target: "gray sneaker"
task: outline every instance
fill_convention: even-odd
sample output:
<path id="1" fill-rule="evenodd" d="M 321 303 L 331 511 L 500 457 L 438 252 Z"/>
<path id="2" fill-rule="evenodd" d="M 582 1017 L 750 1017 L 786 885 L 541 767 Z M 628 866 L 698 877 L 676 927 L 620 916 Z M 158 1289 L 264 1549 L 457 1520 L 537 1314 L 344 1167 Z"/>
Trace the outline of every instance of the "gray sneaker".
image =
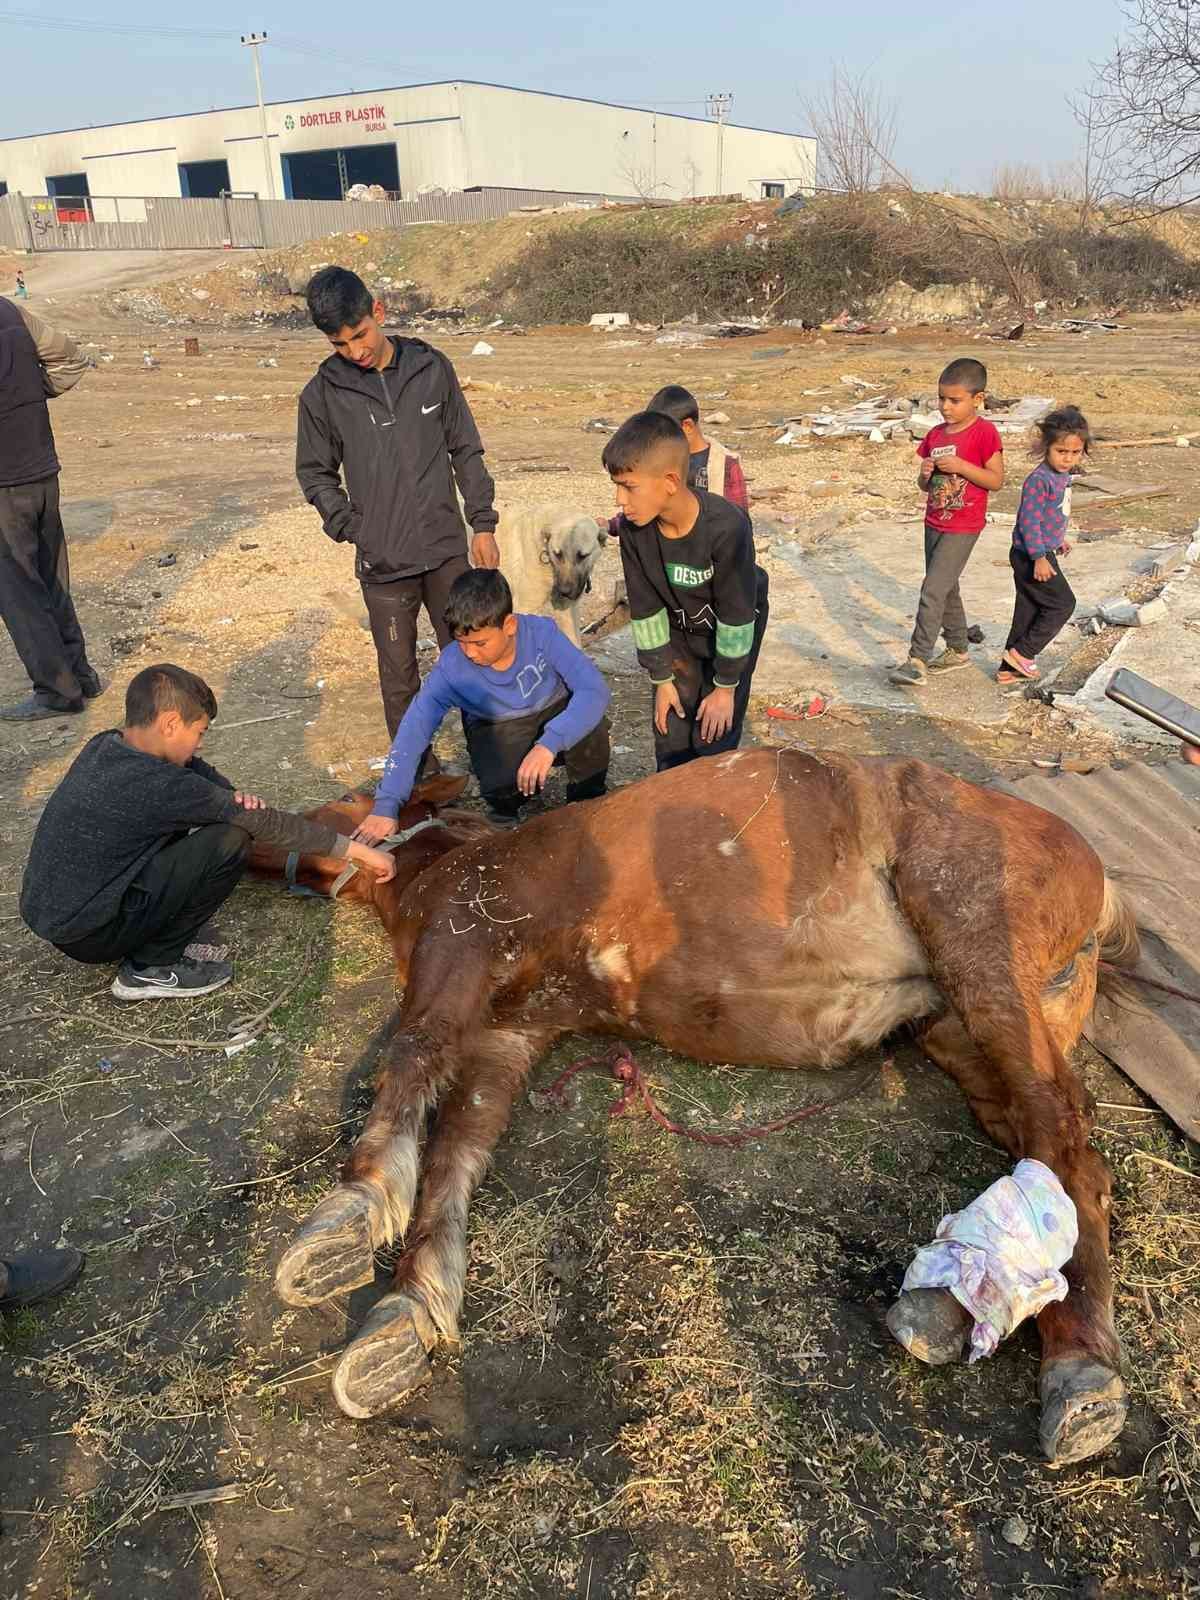
<path id="1" fill-rule="evenodd" d="M 118 999 L 133 1001 L 148 999 L 183 999 L 194 998 L 213 992 L 228 983 L 234 974 L 232 964 L 227 961 L 196 961 L 185 956 L 168 966 L 137 967 L 129 960 L 123 961 L 111 986 L 111 993 Z"/>
<path id="2" fill-rule="evenodd" d="M 893 670 L 889 675 L 889 680 L 894 684 L 906 686 L 924 686 L 927 681 L 927 664 L 919 658 L 910 657 L 907 661 Z"/>
<path id="3" fill-rule="evenodd" d="M 927 664 L 930 672 L 941 673 L 968 666 L 970 662 L 969 654 L 964 651 L 947 648 Z"/>

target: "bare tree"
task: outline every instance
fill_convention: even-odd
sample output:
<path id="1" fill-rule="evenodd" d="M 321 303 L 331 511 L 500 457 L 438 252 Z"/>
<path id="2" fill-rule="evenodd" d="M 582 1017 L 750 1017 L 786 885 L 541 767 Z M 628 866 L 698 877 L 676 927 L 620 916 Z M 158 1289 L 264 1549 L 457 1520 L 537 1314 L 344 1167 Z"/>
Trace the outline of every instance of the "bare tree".
<path id="1" fill-rule="evenodd" d="M 1099 68 L 1091 109 L 1093 138 L 1104 141 L 1110 161 L 1118 157 L 1123 190 L 1130 200 L 1159 204 L 1179 204 L 1195 197 L 1200 169 L 1200 6 L 1195 36 L 1191 32 L 1191 0 L 1125 0 L 1126 31 L 1111 59 Z"/>
<path id="2" fill-rule="evenodd" d="M 1103 102 L 1099 90 L 1094 86 L 1081 95 L 1069 97 L 1067 102 L 1083 136 L 1083 148 L 1079 159 L 1077 195 L 1080 207 L 1079 224 L 1081 231 L 1087 231 L 1101 207 L 1115 196 L 1118 185 L 1121 134 L 1119 128 L 1106 124 Z"/>
<path id="3" fill-rule="evenodd" d="M 883 94 L 866 73 L 854 76 L 845 66 L 834 63 L 826 86 L 802 99 L 803 110 L 817 144 L 817 185 L 859 195 L 876 189 L 888 179 L 896 142 L 897 102 Z"/>

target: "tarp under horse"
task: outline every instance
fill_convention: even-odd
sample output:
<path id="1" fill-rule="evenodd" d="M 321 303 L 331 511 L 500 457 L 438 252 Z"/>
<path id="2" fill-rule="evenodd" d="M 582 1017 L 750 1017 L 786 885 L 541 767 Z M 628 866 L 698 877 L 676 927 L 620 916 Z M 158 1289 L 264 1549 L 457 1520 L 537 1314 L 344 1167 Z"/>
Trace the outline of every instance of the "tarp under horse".
<path id="1" fill-rule="evenodd" d="M 1067 820 L 1093 845 L 1109 872 L 1116 876 L 1142 930 L 1142 958 L 1138 973 L 1200 996 L 1200 770 L 1174 759 L 1160 766 L 1131 764 L 1082 775 L 1037 776 L 996 786 Z M 1200 1142 L 1200 1005 L 1135 983 L 1130 998 L 1100 998 L 1084 1034 L 1192 1139 Z"/>

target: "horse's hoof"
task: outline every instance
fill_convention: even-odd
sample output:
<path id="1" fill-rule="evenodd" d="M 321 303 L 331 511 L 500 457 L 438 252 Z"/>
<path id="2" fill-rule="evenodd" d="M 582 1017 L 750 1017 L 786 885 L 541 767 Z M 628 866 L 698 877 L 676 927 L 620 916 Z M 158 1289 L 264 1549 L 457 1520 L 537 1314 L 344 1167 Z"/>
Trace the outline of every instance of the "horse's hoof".
<path id="1" fill-rule="evenodd" d="M 371 1311 L 357 1336 L 346 1349 L 332 1375 L 332 1391 L 339 1407 L 347 1415 L 356 1419 L 367 1419 L 400 1402 L 433 1376 L 427 1351 L 436 1341 L 436 1330 L 422 1307 L 405 1292 L 392 1292 L 381 1299 Z"/>
<path id="2" fill-rule="evenodd" d="M 1128 1391 L 1116 1371 L 1087 1356 L 1071 1356 L 1051 1359 L 1042 1364 L 1039 1381 L 1042 1411 L 1039 1435 L 1044 1455 L 1052 1462 L 1061 1466 L 1090 1458 L 1114 1441 L 1122 1430 L 1128 1410 Z"/>
<path id="3" fill-rule="evenodd" d="M 343 1293 L 374 1281 L 374 1260 L 370 1204 L 360 1189 L 341 1185 L 315 1207 L 279 1263 L 275 1277 L 276 1292 L 288 1304 L 300 1307 L 313 1306 L 336 1294 Z"/>
<path id="4" fill-rule="evenodd" d="M 972 1317 L 948 1290 L 919 1288 L 903 1292 L 888 1312 L 886 1320 L 890 1332 L 914 1357 L 929 1365 L 948 1364 L 962 1359 L 972 1325 Z"/>

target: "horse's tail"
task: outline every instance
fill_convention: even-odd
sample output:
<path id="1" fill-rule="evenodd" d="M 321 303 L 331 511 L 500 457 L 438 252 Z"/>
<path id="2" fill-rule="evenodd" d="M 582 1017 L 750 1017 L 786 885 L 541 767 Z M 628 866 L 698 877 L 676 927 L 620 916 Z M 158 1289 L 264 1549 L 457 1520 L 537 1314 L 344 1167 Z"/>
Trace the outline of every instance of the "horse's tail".
<path id="1" fill-rule="evenodd" d="M 1095 931 L 1099 946 L 1100 974 L 1101 987 L 1106 987 L 1106 974 L 1109 987 L 1120 987 L 1119 974 L 1132 972 L 1140 958 L 1140 943 L 1138 927 L 1134 914 L 1113 878 L 1106 873 L 1101 913 Z"/>

